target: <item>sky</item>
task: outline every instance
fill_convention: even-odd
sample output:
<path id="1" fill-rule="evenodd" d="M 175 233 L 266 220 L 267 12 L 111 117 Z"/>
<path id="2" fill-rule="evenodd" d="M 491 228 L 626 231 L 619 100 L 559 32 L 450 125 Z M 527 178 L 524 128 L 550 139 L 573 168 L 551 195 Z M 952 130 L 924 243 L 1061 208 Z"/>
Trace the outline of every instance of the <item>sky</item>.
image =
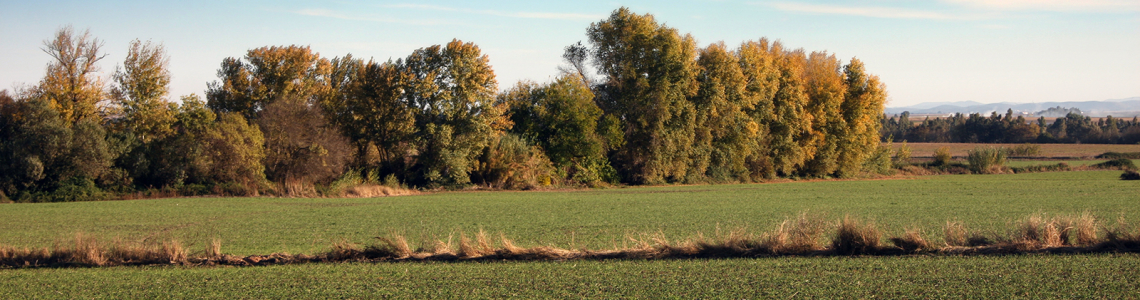
<path id="1" fill-rule="evenodd" d="M 587 42 L 586 29 L 623 5 L 637 13 L 654 15 L 659 22 L 694 36 L 701 47 L 720 41 L 734 47 L 742 42 L 763 37 L 781 41 L 786 47 L 833 53 L 845 62 L 856 56 L 888 86 L 888 106 L 899 107 L 928 102 L 1018 102 L 1096 101 L 1140 96 L 1140 0 L 1002 0 L 726 1 L 199 1 L 4 1 L 0 1 L 0 89 L 13 89 L 38 83 L 50 58 L 41 49 L 60 27 L 70 25 L 79 31 L 86 30 L 104 42 L 101 75 L 107 80 L 124 58 L 130 41 L 137 39 L 163 43 L 170 59 L 171 101 L 192 93 L 203 95 L 208 82 L 217 80 L 216 71 L 224 57 L 242 57 L 247 50 L 270 45 L 306 45 L 327 58 L 347 55 L 380 61 L 402 58 L 417 49 L 458 39 L 475 43 L 488 55 L 502 90 L 521 80 L 548 81 L 558 74 L 563 48 L 578 41 Z"/>

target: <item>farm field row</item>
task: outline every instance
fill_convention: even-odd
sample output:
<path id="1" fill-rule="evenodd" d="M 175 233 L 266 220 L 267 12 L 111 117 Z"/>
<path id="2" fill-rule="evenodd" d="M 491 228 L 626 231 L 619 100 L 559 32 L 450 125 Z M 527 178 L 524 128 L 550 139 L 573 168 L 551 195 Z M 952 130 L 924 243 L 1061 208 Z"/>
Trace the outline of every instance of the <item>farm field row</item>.
<path id="1" fill-rule="evenodd" d="M 973 298 L 1113 298 L 1140 293 L 1140 254 L 1100 254 L 1096 255 L 1021 255 L 989 257 L 858 257 L 664 260 L 638 261 L 619 260 L 601 261 L 456 263 L 353 263 L 315 264 L 257 267 L 125 267 L 78 269 L 38 269 L 0 270 L 0 297 L 12 299 L 47 298 L 197 298 L 223 299 L 246 298 L 652 298 Z"/>

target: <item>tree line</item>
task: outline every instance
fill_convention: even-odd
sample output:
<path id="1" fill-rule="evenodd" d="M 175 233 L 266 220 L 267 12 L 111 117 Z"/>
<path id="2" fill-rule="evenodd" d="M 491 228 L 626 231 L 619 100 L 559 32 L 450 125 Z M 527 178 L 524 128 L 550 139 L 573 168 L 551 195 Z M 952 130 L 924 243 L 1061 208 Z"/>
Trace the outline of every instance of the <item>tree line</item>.
<path id="1" fill-rule="evenodd" d="M 908 112 L 889 117 L 883 116 L 881 124 L 883 141 L 979 143 L 1086 143 L 1109 144 L 1133 144 L 1140 143 L 1140 121 L 1135 117 L 1130 120 L 1110 116 L 1094 120 L 1087 116 L 1071 112 L 1050 122 L 1044 116 L 1034 120 L 1028 120 L 1022 115 L 1015 116 L 1011 108 L 1004 115 L 993 112 L 987 117 L 977 113 L 965 115 L 959 113 L 945 118 L 927 118 L 917 123 L 911 120 Z"/>
<path id="2" fill-rule="evenodd" d="M 329 194 L 332 187 L 350 177 L 420 188 L 455 188 L 474 185 L 513 189 L 558 185 L 661 184 L 665 183 L 752 182 L 779 177 L 850 177 L 890 165 L 889 150 L 879 145 L 886 87 L 855 58 L 844 64 L 832 54 L 792 49 L 766 39 L 745 42 L 733 49 L 719 42 L 700 49 L 693 37 L 658 22 L 653 16 L 621 8 L 587 28 L 588 43 L 567 46 L 561 74 L 548 83 L 522 81 L 500 91 L 488 58 L 474 43 L 459 41 L 417 49 L 405 58 L 385 61 L 365 60 L 348 55 L 328 59 L 303 46 L 266 46 L 221 61 L 217 81 L 209 82 L 204 99 L 193 94 L 170 101 L 168 59 L 162 44 L 133 40 L 127 56 L 106 85 L 97 78 L 101 41 L 66 26 L 42 49 L 54 58 L 39 85 L 0 95 L 0 196 L 20 201 L 60 201 L 102 199 L 113 195 L 166 188 L 182 194 L 287 195 Z"/>

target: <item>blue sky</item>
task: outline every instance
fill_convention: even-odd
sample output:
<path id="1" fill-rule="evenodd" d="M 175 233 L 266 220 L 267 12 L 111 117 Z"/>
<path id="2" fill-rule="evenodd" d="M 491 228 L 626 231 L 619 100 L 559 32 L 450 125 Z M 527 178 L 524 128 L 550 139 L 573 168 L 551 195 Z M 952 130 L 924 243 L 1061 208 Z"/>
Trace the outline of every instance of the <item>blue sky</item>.
<path id="1" fill-rule="evenodd" d="M 152 1 L 0 1 L 0 89 L 37 83 L 49 58 L 39 48 L 63 24 L 87 30 L 105 42 L 106 57 L 101 63 L 103 75 L 109 76 L 124 57 L 129 41 L 139 39 L 165 43 L 173 76 L 171 100 L 190 93 L 202 95 L 207 83 L 216 79 L 216 69 L 224 57 L 241 57 L 248 49 L 269 45 L 307 44 L 327 58 L 350 53 L 357 57 L 385 60 L 404 57 L 417 48 L 445 43 L 454 38 L 477 43 L 490 58 L 502 89 L 521 79 L 546 81 L 556 74 L 563 46 L 585 40 L 585 29 L 620 6 L 655 15 L 659 21 L 695 36 L 702 47 L 719 40 L 734 46 L 743 41 L 763 37 L 781 40 L 787 47 L 834 53 L 845 61 L 857 56 L 888 85 L 891 106 L 904 106 L 924 102 L 966 101 L 991 102 L 1085 101 L 1140 97 L 1140 0 L 1001 0 L 729 1 L 477 1 L 370 1 L 366 2 L 250 1 L 161 2 Z"/>

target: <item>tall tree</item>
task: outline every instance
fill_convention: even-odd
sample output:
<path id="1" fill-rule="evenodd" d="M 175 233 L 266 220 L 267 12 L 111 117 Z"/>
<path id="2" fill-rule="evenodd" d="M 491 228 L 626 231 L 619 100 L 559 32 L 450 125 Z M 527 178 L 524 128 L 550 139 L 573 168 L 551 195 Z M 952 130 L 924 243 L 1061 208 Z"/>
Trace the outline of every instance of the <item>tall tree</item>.
<path id="1" fill-rule="evenodd" d="M 596 65 L 605 77 L 602 92 L 606 94 L 599 106 L 623 122 L 625 131 L 624 146 L 615 153 L 614 158 L 627 181 L 638 183 L 658 183 L 670 181 L 685 181 L 690 173 L 695 114 L 694 108 L 688 97 L 694 96 L 698 88 L 695 41 L 691 36 L 679 34 L 676 29 L 658 24 L 652 15 L 638 15 L 623 7 L 612 13 L 608 19 L 592 24 L 587 31 Z"/>
<path id="2" fill-rule="evenodd" d="M 823 176 L 833 175 L 838 168 L 839 147 L 846 132 L 847 125 L 841 114 L 846 88 L 840 62 L 834 55 L 823 52 L 812 52 L 807 59 L 804 74 L 809 102 L 806 108 L 813 117 L 812 139 L 815 147 L 814 156 L 805 163 L 804 170 L 805 175 L 818 177 Z"/>
<path id="3" fill-rule="evenodd" d="M 334 60 L 335 70 L 345 69 L 345 74 L 352 74 L 352 79 L 338 98 L 325 102 L 325 110 L 330 118 L 357 147 L 357 167 L 379 168 L 383 173 L 403 173 L 404 169 L 403 163 L 412 149 L 411 138 L 415 130 L 415 111 L 402 95 L 403 74 L 398 63 L 389 62 L 381 63 L 371 61 L 367 63 L 353 60 L 349 57 Z"/>
<path id="4" fill-rule="evenodd" d="M 841 109 L 846 126 L 844 139 L 839 148 L 839 164 L 837 172 L 840 176 L 850 176 L 860 171 L 861 166 L 879 146 L 880 136 L 880 130 L 883 107 L 886 101 L 886 86 L 879 81 L 878 77 L 865 72 L 863 62 L 853 57 L 850 62 L 844 68 L 846 91 Z"/>
<path id="5" fill-rule="evenodd" d="M 97 104 L 104 99 L 103 85 L 96 73 L 99 69 L 97 63 L 106 56 L 99 52 L 104 43 L 90 35 L 88 30 L 78 35 L 70 25 L 58 30 L 53 40 L 45 41 L 43 51 L 52 57 L 52 61 L 48 64 L 45 76 L 34 90 L 35 97 L 45 101 L 58 112 L 67 125 L 74 124 L 83 119 L 97 117 Z"/>
<path id="6" fill-rule="evenodd" d="M 161 44 L 144 43 L 135 39 L 130 44 L 127 56 L 122 65 L 113 76 L 114 84 L 111 94 L 116 103 L 122 110 L 122 119 L 116 124 L 131 132 L 144 144 L 162 138 L 172 133 L 171 125 L 175 122 L 174 114 L 175 104 L 166 99 L 169 90 L 170 74 L 168 68 L 169 61 Z"/>
<path id="7" fill-rule="evenodd" d="M 503 116 L 504 108 L 495 105 L 496 80 L 488 59 L 475 44 L 454 40 L 445 45 L 436 45 L 416 50 L 405 59 L 401 67 L 405 82 L 402 86 L 404 101 L 414 109 L 415 127 L 415 141 L 418 151 L 417 162 L 421 181 L 428 185 L 462 185 L 470 182 L 469 172 L 474 167 L 478 157 L 494 135 L 508 126 Z"/>
<path id="8" fill-rule="evenodd" d="M 748 182 L 753 180 L 752 173 L 748 167 L 747 158 L 756 155 L 763 135 L 759 126 L 747 112 L 755 109 L 757 98 L 746 96 L 746 79 L 739 63 L 740 59 L 722 43 L 715 43 L 701 50 L 697 62 L 701 69 L 698 79 L 700 83 L 699 93 L 693 98 L 697 111 L 697 120 L 694 157 L 694 170 L 703 172 L 712 179 L 720 181 L 735 180 Z"/>

